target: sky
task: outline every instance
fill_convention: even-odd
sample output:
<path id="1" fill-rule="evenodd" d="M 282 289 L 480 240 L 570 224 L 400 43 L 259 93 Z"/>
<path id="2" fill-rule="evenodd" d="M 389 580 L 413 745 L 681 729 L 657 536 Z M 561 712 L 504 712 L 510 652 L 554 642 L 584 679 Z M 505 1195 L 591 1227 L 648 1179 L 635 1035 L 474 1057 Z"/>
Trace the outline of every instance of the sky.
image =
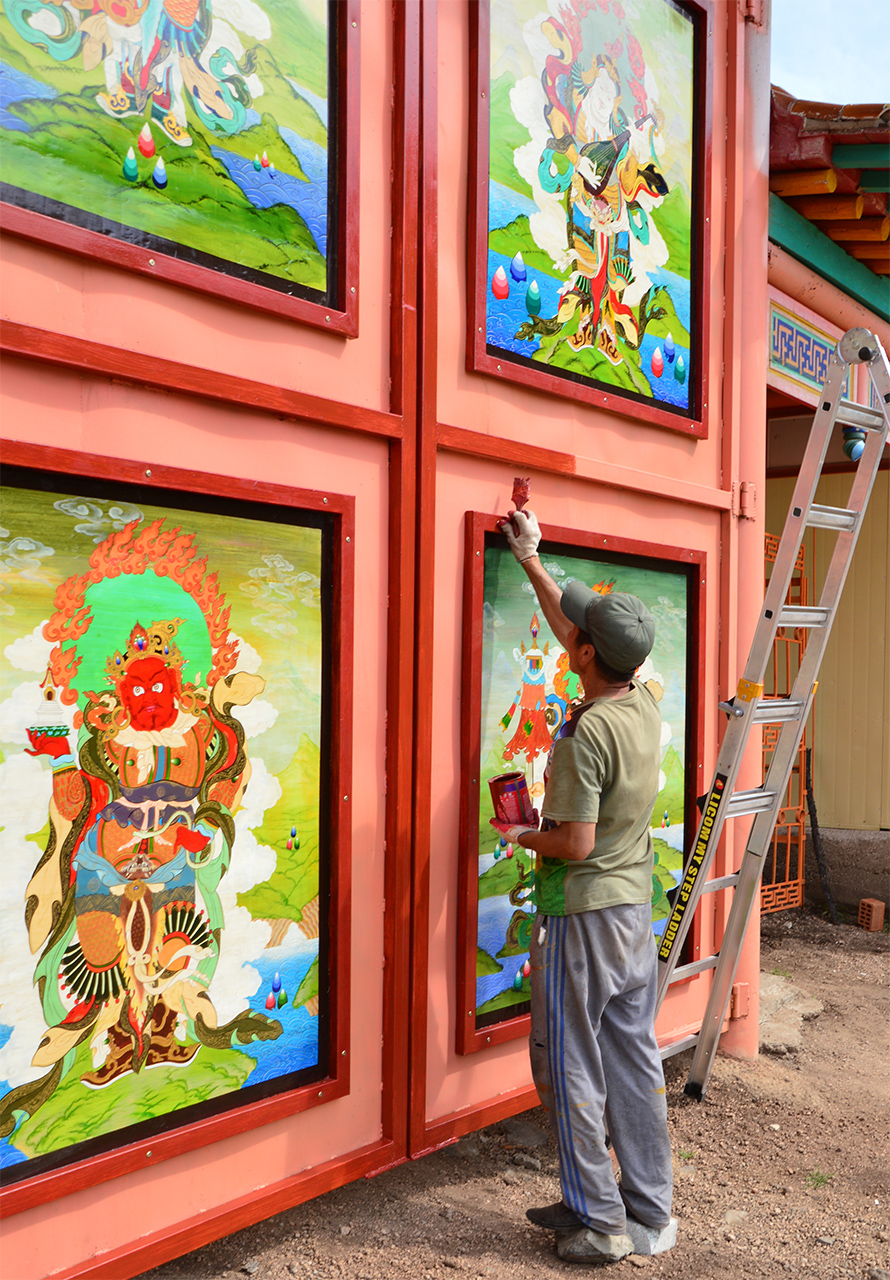
<path id="1" fill-rule="evenodd" d="M 796 97 L 834 103 L 890 103 L 890 6 L 886 0 L 772 0 L 771 81 Z"/>

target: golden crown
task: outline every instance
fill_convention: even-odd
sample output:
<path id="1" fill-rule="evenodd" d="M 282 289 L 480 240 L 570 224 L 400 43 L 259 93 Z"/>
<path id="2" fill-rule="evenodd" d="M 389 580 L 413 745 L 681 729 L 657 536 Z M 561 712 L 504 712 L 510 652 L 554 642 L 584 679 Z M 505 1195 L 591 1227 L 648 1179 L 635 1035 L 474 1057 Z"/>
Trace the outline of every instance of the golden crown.
<path id="1" fill-rule="evenodd" d="M 180 672 L 186 660 L 173 639 L 182 623 L 182 619 L 154 621 L 149 630 L 137 622 L 131 632 L 125 652 L 116 651 L 106 662 L 105 675 L 110 682 L 117 683 L 132 662 L 149 657 L 157 657 L 167 666 Z"/>

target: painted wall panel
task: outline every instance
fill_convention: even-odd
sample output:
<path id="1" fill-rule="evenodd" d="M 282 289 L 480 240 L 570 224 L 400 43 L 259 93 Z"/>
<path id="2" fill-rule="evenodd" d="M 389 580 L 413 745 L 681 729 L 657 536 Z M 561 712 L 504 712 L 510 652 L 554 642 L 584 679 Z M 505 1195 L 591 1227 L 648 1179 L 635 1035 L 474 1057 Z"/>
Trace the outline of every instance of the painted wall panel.
<path id="1" fill-rule="evenodd" d="M 383 864 L 386 588 L 386 514 L 388 503 L 388 451 L 384 442 L 355 436 L 347 453 L 341 450 L 341 435 L 322 428 L 295 426 L 237 409 L 213 411 L 211 422 L 206 405 L 192 399 L 163 395 L 7 359 L 3 361 L 4 427 L 9 438 L 136 459 L 150 467 L 164 464 L 262 480 L 355 496 L 357 515 L 355 609 L 361 620 L 361 642 L 355 653 L 355 685 L 361 689 L 361 725 L 354 738 L 352 813 L 352 950 L 350 982 L 354 994 L 349 1055 L 354 1063 L 349 1096 L 97 1186 L 10 1218 L 4 1228 L 4 1265 L 9 1273 L 30 1280 L 135 1239 L 134 1221 L 155 1233 L 248 1193 L 378 1140 L 381 1133 L 383 958 Z M 138 1209 L 149 1197 L 153 1206 L 150 1224 Z"/>
<path id="2" fill-rule="evenodd" d="M 430 873 L 430 952 L 428 997 L 426 1115 L 431 1123 L 467 1107 L 484 1102 L 531 1083 L 526 1042 L 521 1037 L 464 1057 L 455 1051 L 455 1001 L 454 958 L 457 954 L 459 813 L 452 801 L 460 782 L 461 659 L 463 644 L 464 511 L 497 512 L 509 510 L 513 471 L 509 463 L 481 462 L 440 453 L 437 474 L 438 537 L 436 555 L 436 608 L 432 739 L 434 771 Z M 719 518 L 706 512 L 693 522 L 687 509 L 659 495 L 630 497 L 586 483 L 542 475 L 531 475 L 531 505 L 542 522 L 580 531 L 599 531 L 617 539 L 625 538 L 703 550 L 710 564 L 719 565 Z M 691 1024 L 702 1010 L 708 989 L 699 979 L 671 992 L 657 1025 L 660 1035 Z M 714 593 L 706 591 L 702 660 L 695 676 L 703 690 L 714 686 L 718 632 Z M 697 762 L 698 792 L 705 788 L 716 752 L 717 717 L 712 706 L 704 707 L 702 752 Z M 704 900 L 702 948 L 713 942 L 713 899 Z"/>
<path id="3" fill-rule="evenodd" d="M 699 443 L 635 420 L 632 408 L 620 415 L 584 406 L 544 392 L 525 393 L 522 388 L 466 371 L 466 336 L 463 324 L 455 324 L 455 317 L 466 315 L 467 272 L 468 114 L 469 17 L 463 4 L 438 5 L 439 79 L 439 164 L 442 172 L 454 175 L 454 180 L 438 184 L 439 276 L 437 357 L 439 385 L 438 420 L 520 442 L 537 443 L 576 454 L 580 459 L 632 467 L 648 476 L 655 491 L 678 477 L 710 488 L 720 486 L 719 424 L 722 407 L 720 379 L 724 277 L 719 251 L 712 254 L 704 291 L 710 302 L 708 337 L 710 345 L 710 439 Z M 712 63 L 714 120 L 721 118 L 726 109 L 726 25 L 721 5 L 713 16 L 714 50 Z M 719 246 L 725 223 L 723 147 L 714 145 L 707 215 L 712 243 Z M 483 279 L 474 283 L 478 290 L 488 287 Z M 463 126 L 454 127 L 458 112 Z"/>
<path id="4" fill-rule="evenodd" d="M 0 243 L 4 318 L 98 342 L 338 399 L 348 384 L 353 402 L 378 409 L 388 408 L 388 323 L 379 323 L 381 309 L 389 306 L 391 206 L 388 182 L 377 181 L 358 198 L 361 229 L 360 277 L 354 282 L 359 302 L 359 338 L 350 341 L 276 317 L 220 299 L 8 235 Z M 379 0 L 370 0 L 361 6 L 360 162 L 362 175 L 389 175 L 392 165 L 391 130 L 392 53 L 389 6 Z"/>

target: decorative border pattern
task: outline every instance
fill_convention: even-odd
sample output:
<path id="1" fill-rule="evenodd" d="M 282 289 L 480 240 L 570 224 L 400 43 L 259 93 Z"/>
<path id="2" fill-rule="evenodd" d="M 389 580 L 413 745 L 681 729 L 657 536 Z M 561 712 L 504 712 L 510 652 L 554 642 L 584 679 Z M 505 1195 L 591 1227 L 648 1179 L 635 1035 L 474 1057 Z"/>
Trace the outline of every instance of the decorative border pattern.
<path id="1" fill-rule="evenodd" d="M 770 348 L 769 363 L 770 371 L 797 384 L 816 396 L 820 393 L 828 373 L 830 359 L 837 341 L 827 333 L 797 316 L 771 299 L 770 304 Z M 852 399 L 852 366 L 848 373 L 844 393 L 845 398 Z"/>

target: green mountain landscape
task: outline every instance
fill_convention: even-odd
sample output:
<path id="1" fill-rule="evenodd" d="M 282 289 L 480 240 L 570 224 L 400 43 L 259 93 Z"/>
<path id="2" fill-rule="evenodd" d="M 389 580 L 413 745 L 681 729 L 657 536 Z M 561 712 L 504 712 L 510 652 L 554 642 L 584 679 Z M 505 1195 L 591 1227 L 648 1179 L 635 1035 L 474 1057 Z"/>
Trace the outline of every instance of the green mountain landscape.
<path id="1" fill-rule="evenodd" d="M 138 154 L 138 135 L 150 113 L 116 119 L 106 115 L 94 99 L 106 89 L 102 67 L 87 73 L 78 60 L 58 62 L 39 47 L 24 44 L 5 15 L 0 15 L 0 50 L 6 64 L 57 90 L 55 99 L 29 98 L 8 107 L 28 129 L 4 131 L 2 180 L 13 187 L 64 202 L 96 216 L 323 292 L 326 287 L 326 265 L 303 218 L 284 202 L 262 210 L 251 203 L 211 151 L 213 145 L 250 159 L 264 152 L 280 171 L 305 177 L 299 163 L 278 132 L 279 123 L 324 146 L 328 134 L 314 109 L 295 92 L 273 54 L 262 45 L 257 47 L 257 68 L 265 93 L 252 104 L 263 113 L 261 121 L 230 136 L 211 132 L 191 110 L 187 119 L 192 145 L 180 148 L 155 128 L 154 141 L 167 170 L 167 185 L 159 190 L 150 177 L 157 159 L 145 160 Z M 132 183 L 123 175 L 123 162 L 131 146 L 136 152 L 140 176 Z"/>
<path id="2" fill-rule="evenodd" d="M 301 921 L 304 908 L 319 894 L 319 846 L 318 841 L 320 756 L 318 747 L 304 734 L 291 763 L 278 776 L 282 789 L 282 795 L 275 807 L 265 812 L 263 823 L 255 832 L 258 841 L 273 848 L 277 855 L 276 869 L 268 880 L 238 895 L 238 904 L 247 908 L 255 918 Z M 298 848 L 286 849 L 292 827 L 297 829 Z"/>

